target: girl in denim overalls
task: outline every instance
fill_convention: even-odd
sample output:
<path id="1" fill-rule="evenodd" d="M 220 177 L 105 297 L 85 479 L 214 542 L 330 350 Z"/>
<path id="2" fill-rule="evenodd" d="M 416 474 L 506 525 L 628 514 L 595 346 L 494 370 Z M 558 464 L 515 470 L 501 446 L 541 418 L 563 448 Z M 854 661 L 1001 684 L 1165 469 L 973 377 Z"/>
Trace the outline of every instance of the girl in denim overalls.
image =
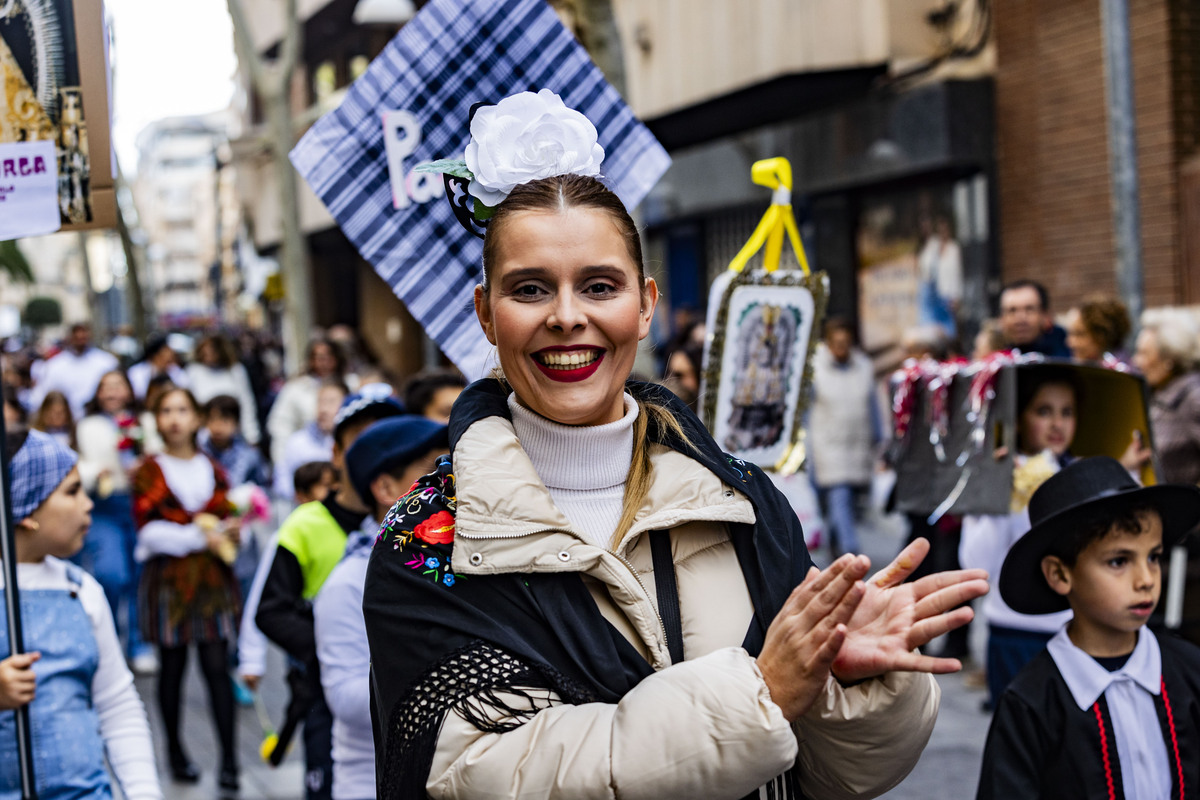
<path id="1" fill-rule="evenodd" d="M 10 479 L 25 653 L 0 660 L 0 710 L 10 710 L 29 704 L 37 796 L 43 800 L 74 798 L 112 798 L 113 792 L 104 762 L 106 757 L 125 797 L 131 800 L 161 800 L 148 721 L 125 661 L 101 585 L 77 567 L 63 560 L 80 550 L 89 525 L 92 503 L 82 486 L 74 453 L 43 432 L 33 431 L 10 435 L 6 450 L 11 453 Z M 0 712 L 0 800 L 20 797 L 20 788 L 14 715 Z M 0 655 L 8 655 L 6 618 L 0 614 Z"/>

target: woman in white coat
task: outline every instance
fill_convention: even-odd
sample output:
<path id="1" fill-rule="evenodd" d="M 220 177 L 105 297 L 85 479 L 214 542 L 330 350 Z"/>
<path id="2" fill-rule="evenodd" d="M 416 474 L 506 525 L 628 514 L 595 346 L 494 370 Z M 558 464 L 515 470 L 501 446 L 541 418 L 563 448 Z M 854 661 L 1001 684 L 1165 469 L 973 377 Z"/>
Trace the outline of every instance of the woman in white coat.
<path id="1" fill-rule="evenodd" d="M 758 468 L 726 457 L 681 402 L 660 387 L 628 382 L 640 340 L 648 334 L 658 292 L 643 270 L 639 234 L 620 200 L 593 177 L 599 166 L 594 127 L 546 91 L 516 96 L 528 108 L 495 107 L 534 126 L 509 125 L 502 136 L 522 137 L 521 155 L 535 159 L 565 152 L 592 157 L 573 173 L 509 185 L 496 205 L 484 245 L 484 282 L 475 291 L 476 312 L 485 334 L 496 347 L 504 377 L 474 383 L 456 401 L 450 421 L 452 456 L 403 496 L 385 519 L 368 568 L 363 605 L 371 651 L 381 798 L 474 798 L 757 797 L 761 787 L 779 796 L 870 797 L 896 784 L 914 765 L 936 718 L 937 688 L 928 674 L 960 669 L 959 662 L 921 656 L 914 648 L 969 619 L 970 609 L 948 610 L 987 589 L 981 572 L 949 573 L 901 584 L 928 547 L 920 541 L 867 583 L 868 559 L 848 554 L 822 573 L 811 565 L 795 515 Z M 468 154 L 489 131 L 489 109 L 479 109 Z M 582 131 L 583 141 L 559 141 Z"/>

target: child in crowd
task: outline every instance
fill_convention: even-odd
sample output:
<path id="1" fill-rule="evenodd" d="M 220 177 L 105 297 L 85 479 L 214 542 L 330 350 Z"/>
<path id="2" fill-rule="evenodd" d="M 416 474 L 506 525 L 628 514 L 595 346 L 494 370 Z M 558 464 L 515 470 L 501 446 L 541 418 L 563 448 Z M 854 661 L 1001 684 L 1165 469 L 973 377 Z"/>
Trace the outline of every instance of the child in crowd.
<path id="1" fill-rule="evenodd" d="M 250 586 L 245 596 L 242 619 L 238 636 L 238 674 L 243 683 L 251 690 L 255 690 L 266 670 L 267 640 L 254 622 L 266 578 L 273 560 L 278 537 L 277 533 L 272 535 L 264 550 Z M 320 461 L 300 465 L 293 478 L 296 502 L 300 504 L 324 501 L 336 484 L 336 475 L 332 462 Z"/>
<path id="2" fill-rule="evenodd" d="M 1200 491 L 1194 486 L 1168 485 L 1140 487 L 1116 460 L 1105 457 L 1080 460 L 1048 479 L 1034 495 L 1029 506 L 1033 527 L 1009 552 L 999 577 L 999 591 L 1014 610 L 1027 614 L 1048 614 L 1069 606 L 1075 616 L 1016 677 L 998 703 L 984 754 L 977 798 L 1192 798 L 1200 784 L 1200 649 L 1174 635 L 1154 633 L 1144 627 L 1160 596 L 1162 554 L 1200 523 Z"/>
<path id="3" fill-rule="evenodd" d="M 293 500 L 293 474 L 300 465 L 313 461 L 330 459 L 334 445 L 332 434 L 337 414 L 347 394 L 346 386 L 338 379 L 325 379 L 318 389 L 316 419 L 291 435 L 285 444 L 281 463 L 275 464 L 274 491 L 277 497 L 286 500 Z"/>
<path id="4" fill-rule="evenodd" d="M 224 468 L 230 487 L 237 487 L 249 483 L 261 483 L 265 480 L 263 459 L 258 449 L 246 441 L 240 432 L 241 409 L 239 399 L 222 393 L 211 398 L 204 404 L 204 425 L 197 437 L 198 448 Z M 244 530 L 242 545 L 232 566 L 242 598 L 247 596 L 260 561 L 261 548 L 252 530 Z M 247 706 L 254 703 L 247 684 L 234 680 L 234 694 L 237 705 Z M 237 650 L 231 650 L 231 667 L 236 667 Z"/>
<path id="5" fill-rule="evenodd" d="M 155 767 L 152 739 L 145 712 L 126 664 L 104 593 L 97 581 L 64 559 L 79 551 L 89 527 L 92 502 L 83 488 L 74 453 L 43 432 L 9 433 L 6 450 L 12 454 L 9 472 L 25 653 L 0 660 L 0 710 L 8 711 L 28 704 L 35 745 L 35 787 L 39 797 L 110 797 L 112 792 L 105 760 L 127 800 L 160 800 L 162 796 Z M 14 714 L 0 712 L 0 799 L 13 800 L 21 796 Z M 0 653 L 8 653 L 7 618 L 0 614 Z"/>
<path id="6" fill-rule="evenodd" d="M 422 416 L 445 424 L 449 422 L 450 411 L 454 402 L 467 384 L 465 379 L 458 371 L 447 369 L 439 369 L 419 373 L 408 380 L 404 386 L 403 397 L 404 406 L 409 413 Z"/>
<path id="7" fill-rule="evenodd" d="M 313 605 L 316 650 L 324 695 L 333 716 L 333 800 L 364 800 L 375 797 L 375 757 L 369 691 L 370 654 L 362 608 L 365 577 L 369 556 L 379 528 L 396 499 L 408 492 L 418 478 L 434 471 L 438 456 L 448 453 L 447 426 L 416 415 L 403 415 L 374 423 L 364 431 L 347 451 L 345 460 L 348 476 L 358 495 L 373 508 L 358 532 L 349 537 L 343 559 L 331 572 Z"/>
<path id="8" fill-rule="evenodd" d="M 177 782 L 196 783 L 200 774 L 187 756 L 180 735 L 181 700 L 189 646 L 195 644 L 207 687 L 214 724 L 222 755 L 218 781 L 221 792 L 236 792 L 239 786 L 232 682 L 228 671 L 229 645 L 236 632 L 239 609 L 238 587 L 231 566 L 238 534 L 237 522 L 226 522 L 233 510 L 226 496 L 229 486 L 222 468 L 195 446 L 202 420 L 200 407 L 188 389 L 172 388 L 159 395 L 154 411 L 165 452 L 147 459 L 136 474 L 134 484 L 134 512 L 138 526 L 137 558 L 145 563 L 139 593 L 140 616 L 144 640 L 158 645 L 160 662 L 158 698 L 165 727 L 171 773 Z"/>
<path id="9" fill-rule="evenodd" d="M 1044 480 L 1072 460 L 1069 450 L 1074 439 L 1081 391 L 1073 374 L 1061 366 L 1024 367 L 1018 378 L 1017 452 L 1014 456 L 1014 493 L 1011 513 L 1006 515 L 967 515 L 963 520 L 959 556 L 963 568 L 984 568 L 992 575 L 997 575 L 1008 551 L 1029 529 L 1028 495 L 1020 489 Z M 990 592 L 983 601 L 983 609 L 988 625 L 986 672 L 989 695 L 988 702 L 992 708 L 1012 679 L 1045 645 L 1070 617 L 1070 611 L 1044 615 L 1019 614 L 1007 605 L 998 592 Z"/>
<path id="10" fill-rule="evenodd" d="M 73 560 L 100 582 L 126 644 L 127 657 L 136 673 L 149 675 L 158 666 L 151 648 L 142 642 L 137 612 L 137 590 L 139 571 L 134 555 L 137 534 L 134 520 L 131 477 L 147 452 L 145 430 L 130 383 L 122 370 L 112 370 L 101 377 L 94 396 L 86 405 L 86 414 L 75 427 L 80 469 L 84 487 L 95 503 L 92 528 L 79 555 Z"/>
<path id="11" fill-rule="evenodd" d="M 66 396 L 61 391 L 49 391 L 44 399 L 41 406 L 35 414 L 32 420 L 31 427 L 35 429 L 52 435 L 60 444 L 72 449 L 76 449 L 75 436 L 75 422 Z"/>
<path id="12" fill-rule="evenodd" d="M 288 683 L 302 685 L 312 700 L 303 721 L 306 765 L 306 797 L 310 800 L 330 798 L 332 765 L 331 752 L 332 718 L 323 696 L 315 650 L 311 604 L 328 576 L 344 554 L 347 538 L 359 529 L 369 510 L 348 481 L 340 480 L 337 491 L 322 502 L 307 503 L 296 508 L 283 523 L 254 620 L 264 635 L 286 651 L 296 665 Z M 348 396 L 333 421 L 333 465 L 344 474 L 344 455 L 363 430 L 375 421 L 403 413 L 403 408 L 391 396 L 381 394 L 366 396 L 357 394 Z"/>
<path id="13" fill-rule="evenodd" d="M 322 502 L 336 487 L 337 481 L 336 472 L 331 461 L 315 461 L 300 465 L 294 474 L 293 479 L 295 498 L 298 505 L 309 502 Z"/>
<path id="14" fill-rule="evenodd" d="M 257 448 L 249 444 L 240 431 L 241 408 L 238 400 L 234 396 L 222 394 L 211 398 L 204 406 L 204 426 L 198 435 L 198 444 L 201 450 L 215 460 L 224 470 L 231 486 L 239 486 L 248 483 L 263 483 L 263 459 Z"/>

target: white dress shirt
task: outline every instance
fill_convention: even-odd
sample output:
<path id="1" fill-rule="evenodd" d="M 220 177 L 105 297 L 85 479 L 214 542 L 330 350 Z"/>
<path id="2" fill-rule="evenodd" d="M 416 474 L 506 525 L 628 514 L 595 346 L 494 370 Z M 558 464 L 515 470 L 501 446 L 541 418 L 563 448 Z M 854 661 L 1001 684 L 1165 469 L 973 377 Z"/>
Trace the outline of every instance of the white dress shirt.
<path id="1" fill-rule="evenodd" d="M 1167 749 L 1153 699 L 1161 692 L 1161 652 L 1156 637 L 1145 628 L 1140 629 L 1135 649 L 1121 669 L 1110 672 L 1092 657 L 1072 643 L 1065 627 L 1048 643 L 1048 649 L 1080 710 L 1088 711 L 1102 695 L 1106 698 L 1115 736 L 1125 798 L 1129 800 L 1157 800 L 1171 796 L 1172 784 Z"/>

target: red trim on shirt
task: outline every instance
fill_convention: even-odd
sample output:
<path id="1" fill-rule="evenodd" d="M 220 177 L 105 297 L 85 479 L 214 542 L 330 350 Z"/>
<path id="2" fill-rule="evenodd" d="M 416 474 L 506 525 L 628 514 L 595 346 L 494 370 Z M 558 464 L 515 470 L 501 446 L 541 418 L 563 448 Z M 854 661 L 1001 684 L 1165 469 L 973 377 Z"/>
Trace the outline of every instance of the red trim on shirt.
<path id="1" fill-rule="evenodd" d="M 1115 791 L 1107 735 L 1100 707 L 1098 700 L 1092 707 L 1097 720 L 1100 738 L 1102 759 L 1104 768 L 1109 800 L 1115 800 Z"/>

